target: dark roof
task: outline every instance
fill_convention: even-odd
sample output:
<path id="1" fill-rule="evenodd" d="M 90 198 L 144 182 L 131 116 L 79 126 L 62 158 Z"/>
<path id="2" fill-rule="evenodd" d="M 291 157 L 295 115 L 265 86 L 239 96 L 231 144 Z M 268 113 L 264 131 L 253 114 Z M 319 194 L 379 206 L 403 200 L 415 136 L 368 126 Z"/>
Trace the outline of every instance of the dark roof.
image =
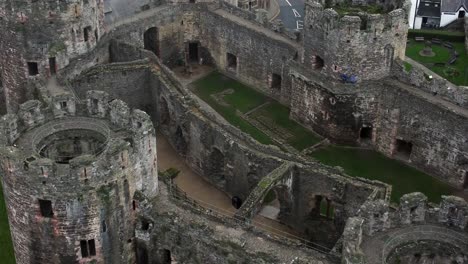
<path id="1" fill-rule="evenodd" d="M 421 2 L 419 5 L 417 12 L 417 16 L 432 17 L 436 17 L 440 18 L 441 16 L 440 8 L 441 10 L 441 8 L 439 4 L 437 4 L 437 8 L 433 3 L 429 3 L 429 6 L 427 6 L 426 7 L 425 2 Z"/>
<path id="2" fill-rule="evenodd" d="M 441 5 L 441 12 L 456 12 L 462 7 L 464 7 L 465 10 L 468 10 L 468 0 L 442 0 Z"/>

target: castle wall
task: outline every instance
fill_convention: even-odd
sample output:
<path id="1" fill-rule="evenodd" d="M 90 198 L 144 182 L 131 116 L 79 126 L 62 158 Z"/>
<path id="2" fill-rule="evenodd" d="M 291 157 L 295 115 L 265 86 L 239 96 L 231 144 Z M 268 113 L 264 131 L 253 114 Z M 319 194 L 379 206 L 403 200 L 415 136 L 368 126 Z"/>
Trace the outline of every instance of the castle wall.
<path id="1" fill-rule="evenodd" d="M 412 61 L 411 62 L 395 61 L 392 71 L 393 75 L 399 80 L 423 91 L 465 108 L 468 108 L 468 89 L 462 86 L 455 85 L 443 78 L 433 73 L 429 79 L 427 69 L 423 66 L 416 62 Z M 406 71 L 404 63 L 410 63 L 412 68 Z"/>
<path id="2" fill-rule="evenodd" d="M 359 142 L 359 135 L 362 127 L 371 127 L 376 117 L 375 109 L 378 103 L 378 85 L 368 84 L 360 86 L 339 84 L 331 85 L 325 85 L 326 80 L 320 78 L 314 74 L 308 74 L 301 68 L 295 67 L 291 72 L 292 83 L 291 102 L 291 110 L 290 117 L 295 120 L 311 128 L 318 133 L 338 143 L 351 144 L 355 144 Z"/>
<path id="3" fill-rule="evenodd" d="M 398 156 L 396 145 L 396 139 L 412 142 L 411 154 L 408 161 L 412 164 L 439 177 L 444 181 L 456 186 L 463 186 L 468 168 L 466 164 L 468 157 L 466 137 L 466 131 L 468 131 L 468 117 L 465 110 L 457 109 L 449 109 L 433 100 L 429 101 L 422 96 L 400 87 L 401 83 L 387 83 L 381 93 L 375 135 L 375 144 L 378 150 L 389 156 Z"/>
<path id="4" fill-rule="evenodd" d="M 387 14 L 373 14 L 361 13 L 357 15 L 341 15 L 331 8 L 325 9 L 321 4 L 312 1 L 305 4 L 304 39 L 304 64 L 311 69 L 336 79 L 341 79 L 340 75 L 344 74 L 348 76 L 355 75 L 358 81 L 372 79 L 379 79 L 390 74 L 391 66 L 395 58 L 404 59 L 408 22 L 406 9 L 396 9 Z"/>
<path id="5" fill-rule="evenodd" d="M 289 103 L 290 97 L 290 80 L 288 76 L 288 62 L 298 58 L 299 47 L 293 42 L 259 26 L 242 26 L 246 23 L 240 21 L 235 17 L 230 17 L 228 13 L 223 10 L 211 12 L 203 12 L 200 21 L 200 35 L 192 37 L 191 41 L 200 41 L 201 45 L 209 50 L 217 66 L 223 71 L 248 84 L 258 89 L 284 103 Z M 281 76 L 281 88 L 271 88 L 272 74 L 276 74 Z M 237 57 L 236 67 L 231 67 L 228 61 L 227 52 Z"/>
<path id="6" fill-rule="evenodd" d="M 132 108 L 144 109 L 146 111 L 150 111 L 153 103 L 151 99 L 151 92 L 149 86 L 149 69 L 146 63 L 137 61 L 133 62 L 135 63 L 129 65 L 111 64 L 98 65 L 83 73 L 80 77 L 75 79 L 71 84 L 79 97 L 81 98 L 85 97 L 87 91 L 92 90 L 101 90 L 107 92 L 114 98 L 120 98 L 126 102 Z"/>
<path id="7" fill-rule="evenodd" d="M 463 186 L 467 169 L 466 164 L 467 157 L 465 135 L 468 130 L 466 111 L 454 105 L 449 107 L 447 102 L 443 102 L 438 98 L 396 81 L 391 80 L 385 81 L 384 85 L 372 82 L 355 85 L 324 86 L 322 80 L 312 75 L 304 76 L 298 68 L 298 72 L 292 72 L 292 89 L 291 118 L 295 119 L 336 142 L 351 144 L 361 144 L 360 130 L 364 128 L 372 128 L 370 142 L 381 152 L 390 157 L 398 158 L 434 175 L 439 177 L 444 181 L 456 186 Z M 402 156 L 397 146 L 397 140 L 411 143 L 412 147 L 408 156 Z"/>

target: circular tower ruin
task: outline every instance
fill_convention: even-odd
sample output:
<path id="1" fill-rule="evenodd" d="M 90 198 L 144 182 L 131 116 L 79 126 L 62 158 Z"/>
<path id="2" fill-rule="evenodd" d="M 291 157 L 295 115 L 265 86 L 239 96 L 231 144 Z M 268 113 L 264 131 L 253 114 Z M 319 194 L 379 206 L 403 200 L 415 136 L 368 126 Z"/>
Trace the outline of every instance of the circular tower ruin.
<path id="1" fill-rule="evenodd" d="M 16 111 L 20 103 L 33 97 L 34 84 L 28 82 L 46 79 L 68 64 L 70 59 L 86 53 L 95 47 L 103 31 L 104 9 L 103 0 L 72 0 L 62 1 L 56 0 L 50 1 L 28 0 L 0 0 L 0 31 L 2 35 L 0 42 L 0 91 L 4 91 L 0 95 L 0 102 L 4 102 L 4 109 L 0 108 L 0 112 L 10 111 Z"/>
<path id="2" fill-rule="evenodd" d="M 44 108 L 38 100 L 31 100 L 21 104 L 19 113 L 2 116 L 0 124 L 0 164 L 3 186 L 17 263 L 131 263 L 135 261 L 134 246 L 134 230 L 135 218 L 142 198 L 150 199 L 156 196 L 158 188 L 157 180 L 156 145 L 155 131 L 149 116 L 140 110 L 131 110 L 123 101 L 115 100 L 109 102 L 108 94 L 98 91 L 89 91 L 84 102 L 75 101 L 72 96 L 64 94 L 53 97 L 51 104 Z"/>
<path id="3" fill-rule="evenodd" d="M 335 79 L 341 79 L 352 82 L 363 80 L 378 79 L 389 75 L 393 61 L 397 58 L 403 59 L 405 55 L 406 41 L 408 25 L 408 15 L 410 3 L 403 0 L 386 0 L 382 1 L 364 0 L 308 0 L 305 6 L 306 13 L 304 27 L 304 65 Z"/>

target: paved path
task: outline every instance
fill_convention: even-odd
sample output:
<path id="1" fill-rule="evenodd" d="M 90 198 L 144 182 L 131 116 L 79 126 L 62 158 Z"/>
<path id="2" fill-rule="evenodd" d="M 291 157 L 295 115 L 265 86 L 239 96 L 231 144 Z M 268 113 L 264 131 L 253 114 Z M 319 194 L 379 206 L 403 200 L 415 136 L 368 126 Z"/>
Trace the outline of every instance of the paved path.
<path id="1" fill-rule="evenodd" d="M 278 0 L 280 7 L 280 14 L 279 18 L 283 21 L 285 27 L 292 30 L 298 30 L 303 29 L 304 15 L 304 0 Z"/>
<path id="2" fill-rule="evenodd" d="M 403 228 L 395 229 L 384 232 L 378 233 L 369 237 L 364 237 L 361 246 L 367 258 L 368 263 L 378 264 L 379 263 L 385 263 L 385 259 L 392 250 L 399 245 L 414 241 L 423 240 L 430 240 L 443 242 L 458 246 L 463 251 L 468 253 L 468 235 L 460 231 L 433 225 L 414 225 Z"/>

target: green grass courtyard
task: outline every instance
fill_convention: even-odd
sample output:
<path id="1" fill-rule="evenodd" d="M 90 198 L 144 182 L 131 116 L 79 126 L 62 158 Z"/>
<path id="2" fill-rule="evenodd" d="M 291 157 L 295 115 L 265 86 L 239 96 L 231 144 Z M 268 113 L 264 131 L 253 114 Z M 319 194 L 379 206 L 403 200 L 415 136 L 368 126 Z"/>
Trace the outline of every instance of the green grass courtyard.
<path id="1" fill-rule="evenodd" d="M 220 114 L 229 122 L 254 138 L 261 143 L 266 144 L 276 144 L 271 135 L 284 139 L 285 142 L 298 150 L 302 150 L 315 144 L 321 139 L 313 133 L 289 118 L 289 109 L 259 92 L 245 85 L 218 72 L 213 72 L 207 76 L 193 83 L 195 94 L 207 103 Z M 258 127 L 253 125 L 239 113 L 245 114 L 254 109 L 256 110 L 248 114 L 248 117 L 258 123 Z"/>
<path id="2" fill-rule="evenodd" d="M 420 55 L 419 53 L 425 46 L 425 42 L 418 42 L 411 40 L 407 45 L 406 56 L 422 64 L 432 71 L 456 85 L 468 85 L 468 59 L 463 42 L 450 42 L 459 55 L 456 62 L 451 65 L 435 65 L 435 63 L 447 63 L 451 58 L 450 50 L 440 44 L 432 44 L 432 50 L 436 55 L 432 57 L 425 57 Z"/>
<path id="3" fill-rule="evenodd" d="M 399 204 L 399 198 L 404 194 L 417 191 L 423 193 L 428 197 L 429 201 L 439 203 L 442 195 L 453 194 L 456 190 L 450 186 L 425 173 L 407 165 L 400 161 L 388 158 L 378 152 L 371 150 L 360 149 L 335 146 L 330 146 L 321 148 L 311 154 L 312 157 L 325 164 L 332 166 L 341 166 L 347 174 L 354 177 L 360 177 L 373 180 L 377 180 L 393 185 L 391 201 Z"/>

